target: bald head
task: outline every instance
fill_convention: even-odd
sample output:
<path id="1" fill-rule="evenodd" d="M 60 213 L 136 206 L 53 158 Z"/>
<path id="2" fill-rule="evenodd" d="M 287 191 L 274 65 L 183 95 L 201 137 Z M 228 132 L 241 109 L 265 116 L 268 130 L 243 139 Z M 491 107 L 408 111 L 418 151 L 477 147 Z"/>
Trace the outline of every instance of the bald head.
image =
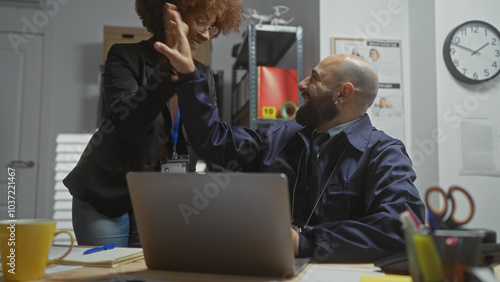
<path id="1" fill-rule="evenodd" d="M 320 65 L 324 63 L 326 70 L 331 71 L 337 85 L 341 85 L 345 83 L 351 83 L 354 87 L 354 97 L 358 107 L 359 107 L 365 111 L 371 106 L 378 92 L 378 76 L 371 64 L 364 59 L 358 56 L 343 54 L 340 55 L 333 55 L 326 58 L 320 62 Z"/>
<path id="2" fill-rule="evenodd" d="M 315 127 L 318 131 L 323 132 L 338 125 L 352 121 L 364 116 L 376 97 L 378 89 L 378 76 L 372 65 L 360 57 L 349 55 L 333 55 L 324 59 L 312 70 L 311 75 L 307 77 L 299 83 L 298 87 L 301 92 L 304 100 L 304 105 L 296 112 L 296 121 L 300 124 Z"/>

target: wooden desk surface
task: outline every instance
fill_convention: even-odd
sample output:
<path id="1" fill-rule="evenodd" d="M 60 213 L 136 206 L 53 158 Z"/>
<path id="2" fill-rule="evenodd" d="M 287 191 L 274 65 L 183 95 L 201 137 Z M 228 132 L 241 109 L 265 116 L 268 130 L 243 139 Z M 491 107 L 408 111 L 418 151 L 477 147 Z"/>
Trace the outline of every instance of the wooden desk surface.
<path id="1" fill-rule="evenodd" d="M 167 271 L 149 270 L 145 264 L 144 259 L 114 268 L 83 267 L 67 271 L 50 274 L 37 281 L 78 281 L 105 280 L 126 275 L 157 280 L 174 281 L 271 281 L 300 281 L 307 271 L 313 264 L 308 265 L 298 276 L 291 279 L 281 279 L 261 277 L 243 276 L 215 274 L 195 273 Z M 373 268 L 373 264 L 345 265 L 337 265 L 334 266 L 348 267 Z M 494 269 L 496 278 L 500 279 L 500 265 L 497 265 Z M 2 276 L 0 271 L 0 281 L 4 281 Z"/>
<path id="2" fill-rule="evenodd" d="M 71 270 L 51 274 L 47 275 L 42 279 L 35 281 L 80 281 L 105 280 L 127 275 L 139 278 L 147 278 L 156 280 L 175 281 L 272 281 L 300 281 L 312 264 L 308 265 L 298 276 L 291 279 L 276 279 L 275 277 L 243 276 L 217 274 L 195 273 L 152 270 L 147 268 L 144 260 L 138 261 L 112 268 L 87 267 L 83 267 Z M 373 268 L 373 264 L 361 264 L 357 265 L 341 265 L 343 266 L 350 267 Z M 2 276 L 0 271 L 0 281 L 4 281 Z"/>

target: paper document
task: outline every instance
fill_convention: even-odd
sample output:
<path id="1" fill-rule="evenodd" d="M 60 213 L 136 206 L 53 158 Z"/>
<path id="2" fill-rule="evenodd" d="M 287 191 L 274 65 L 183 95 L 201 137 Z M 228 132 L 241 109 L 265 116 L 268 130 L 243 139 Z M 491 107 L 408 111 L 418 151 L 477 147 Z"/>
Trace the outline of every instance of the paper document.
<path id="1" fill-rule="evenodd" d="M 460 124 L 460 144 L 461 166 L 460 175 L 500 176 L 500 137 L 498 123 L 495 117 L 465 117 Z"/>
<path id="2" fill-rule="evenodd" d="M 302 281 L 315 282 L 319 282 L 332 281 L 332 277 L 335 277 L 335 281 L 360 281 L 362 275 L 379 275 L 384 276 L 385 274 L 379 270 L 381 268 L 375 268 L 347 267 L 335 265 L 312 265 L 307 271 L 301 280 Z"/>

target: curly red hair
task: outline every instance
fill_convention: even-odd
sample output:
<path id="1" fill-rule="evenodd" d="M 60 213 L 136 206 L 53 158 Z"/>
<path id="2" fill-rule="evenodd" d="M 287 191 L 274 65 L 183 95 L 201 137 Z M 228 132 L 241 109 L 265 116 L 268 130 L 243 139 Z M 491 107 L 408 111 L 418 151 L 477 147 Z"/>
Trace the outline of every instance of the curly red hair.
<path id="1" fill-rule="evenodd" d="M 150 32 L 156 35 L 161 35 L 164 31 L 162 19 L 162 8 L 165 3 L 168 2 L 176 5 L 178 10 L 181 15 L 184 15 L 194 8 L 201 8 L 208 13 L 216 14 L 216 20 L 214 25 L 218 27 L 220 33 L 227 34 L 233 31 L 238 31 L 243 15 L 243 7 L 239 0 L 167 0 L 136 0 L 136 11 L 142 21 L 144 27 Z"/>

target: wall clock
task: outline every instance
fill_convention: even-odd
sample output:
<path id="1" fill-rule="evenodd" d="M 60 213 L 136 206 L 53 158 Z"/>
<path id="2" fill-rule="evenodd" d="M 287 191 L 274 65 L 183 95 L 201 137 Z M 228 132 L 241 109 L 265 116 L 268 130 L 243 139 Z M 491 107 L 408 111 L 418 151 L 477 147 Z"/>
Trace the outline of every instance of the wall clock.
<path id="1" fill-rule="evenodd" d="M 463 23 L 452 30 L 448 35 L 444 43 L 443 54 L 445 63 L 448 69 L 453 76 L 462 82 L 475 84 L 487 81 L 495 77 L 500 74 L 500 32 L 493 26 L 485 22 L 476 20 Z"/>

